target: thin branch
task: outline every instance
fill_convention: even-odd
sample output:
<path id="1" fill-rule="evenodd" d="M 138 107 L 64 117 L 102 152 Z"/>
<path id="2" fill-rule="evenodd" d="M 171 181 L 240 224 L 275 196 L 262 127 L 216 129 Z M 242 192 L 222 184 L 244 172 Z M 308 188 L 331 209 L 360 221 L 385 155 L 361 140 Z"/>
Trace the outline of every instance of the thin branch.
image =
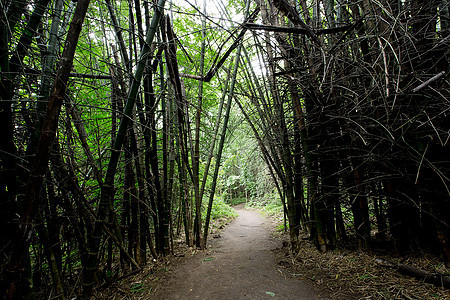
<path id="1" fill-rule="evenodd" d="M 413 89 L 413 93 L 415 93 L 421 90 L 429 85 L 434 82 L 445 76 L 445 71 L 443 71 L 439 73 L 421 84 L 415 88 Z"/>
<path id="2" fill-rule="evenodd" d="M 305 28 L 294 27 L 276 26 L 267 25 L 251 23 L 247 23 L 243 25 L 243 26 L 249 29 L 254 30 L 259 30 L 275 32 L 303 34 L 307 35 L 310 34 L 310 30 Z M 354 28 L 354 24 L 344 26 L 327 29 L 311 30 L 317 35 L 322 35 L 343 32 L 350 30 Z"/>

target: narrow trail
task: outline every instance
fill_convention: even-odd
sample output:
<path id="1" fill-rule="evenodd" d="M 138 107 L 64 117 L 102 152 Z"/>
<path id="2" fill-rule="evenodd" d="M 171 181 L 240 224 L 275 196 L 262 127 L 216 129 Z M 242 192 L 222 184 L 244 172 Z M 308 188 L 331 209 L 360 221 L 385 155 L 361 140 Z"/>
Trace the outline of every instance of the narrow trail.
<path id="1" fill-rule="evenodd" d="M 272 224 L 270 220 L 262 216 L 259 212 L 246 209 L 242 205 L 235 208 L 240 216 L 223 230 L 220 238 L 213 240 L 211 253 L 203 253 L 185 261 L 174 269 L 173 277 L 166 281 L 156 295 L 156 299 L 319 299 L 312 287 L 297 279 L 283 275 L 278 269 L 276 257 L 272 250 L 280 245 L 270 235 Z"/>

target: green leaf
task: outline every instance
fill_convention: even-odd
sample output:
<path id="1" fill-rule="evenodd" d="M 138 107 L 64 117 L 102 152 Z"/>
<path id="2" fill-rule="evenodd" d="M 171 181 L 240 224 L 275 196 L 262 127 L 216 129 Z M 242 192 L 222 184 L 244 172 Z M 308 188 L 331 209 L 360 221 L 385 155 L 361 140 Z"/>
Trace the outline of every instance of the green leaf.
<path id="1" fill-rule="evenodd" d="M 136 282 L 131 284 L 131 291 L 136 292 L 137 292 L 141 291 L 144 287 L 144 283 L 140 282 Z"/>
<path id="2" fill-rule="evenodd" d="M 269 295 L 272 297 L 276 296 L 275 295 L 275 293 L 268 291 L 265 293 Z"/>
<path id="3" fill-rule="evenodd" d="M 206 261 L 211 261 L 215 259 L 215 257 L 208 257 L 210 258 L 206 258 L 202 260 L 202 263 Z"/>

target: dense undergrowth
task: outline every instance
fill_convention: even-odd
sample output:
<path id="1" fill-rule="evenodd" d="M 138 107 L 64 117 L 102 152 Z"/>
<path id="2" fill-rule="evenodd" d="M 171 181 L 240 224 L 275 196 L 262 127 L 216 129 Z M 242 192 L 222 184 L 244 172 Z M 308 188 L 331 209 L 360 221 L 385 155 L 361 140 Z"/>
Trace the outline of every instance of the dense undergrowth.
<path id="1" fill-rule="evenodd" d="M 217 196 L 214 200 L 211 211 L 211 218 L 212 220 L 221 219 L 232 219 L 238 216 L 236 212 L 229 203 L 227 203 L 221 196 Z M 204 220 L 206 217 L 206 208 L 202 213 L 202 219 Z"/>

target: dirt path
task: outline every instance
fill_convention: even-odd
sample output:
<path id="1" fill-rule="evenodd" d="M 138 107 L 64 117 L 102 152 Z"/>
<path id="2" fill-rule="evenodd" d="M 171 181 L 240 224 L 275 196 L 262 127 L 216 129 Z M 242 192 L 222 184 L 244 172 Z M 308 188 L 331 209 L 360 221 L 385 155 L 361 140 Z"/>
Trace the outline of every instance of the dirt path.
<path id="1" fill-rule="evenodd" d="M 161 288 L 155 297 L 158 299 L 319 299 L 312 288 L 305 283 L 292 277 L 282 274 L 275 255 L 272 250 L 281 245 L 270 237 L 272 223 L 256 211 L 244 209 L 243 206 L 237 206 L 239 217 L 223 230 L 220 238 L 213 240 L 211 252 L 199 254 L 194 256 L 175 268 L 173 275 Z"/>

